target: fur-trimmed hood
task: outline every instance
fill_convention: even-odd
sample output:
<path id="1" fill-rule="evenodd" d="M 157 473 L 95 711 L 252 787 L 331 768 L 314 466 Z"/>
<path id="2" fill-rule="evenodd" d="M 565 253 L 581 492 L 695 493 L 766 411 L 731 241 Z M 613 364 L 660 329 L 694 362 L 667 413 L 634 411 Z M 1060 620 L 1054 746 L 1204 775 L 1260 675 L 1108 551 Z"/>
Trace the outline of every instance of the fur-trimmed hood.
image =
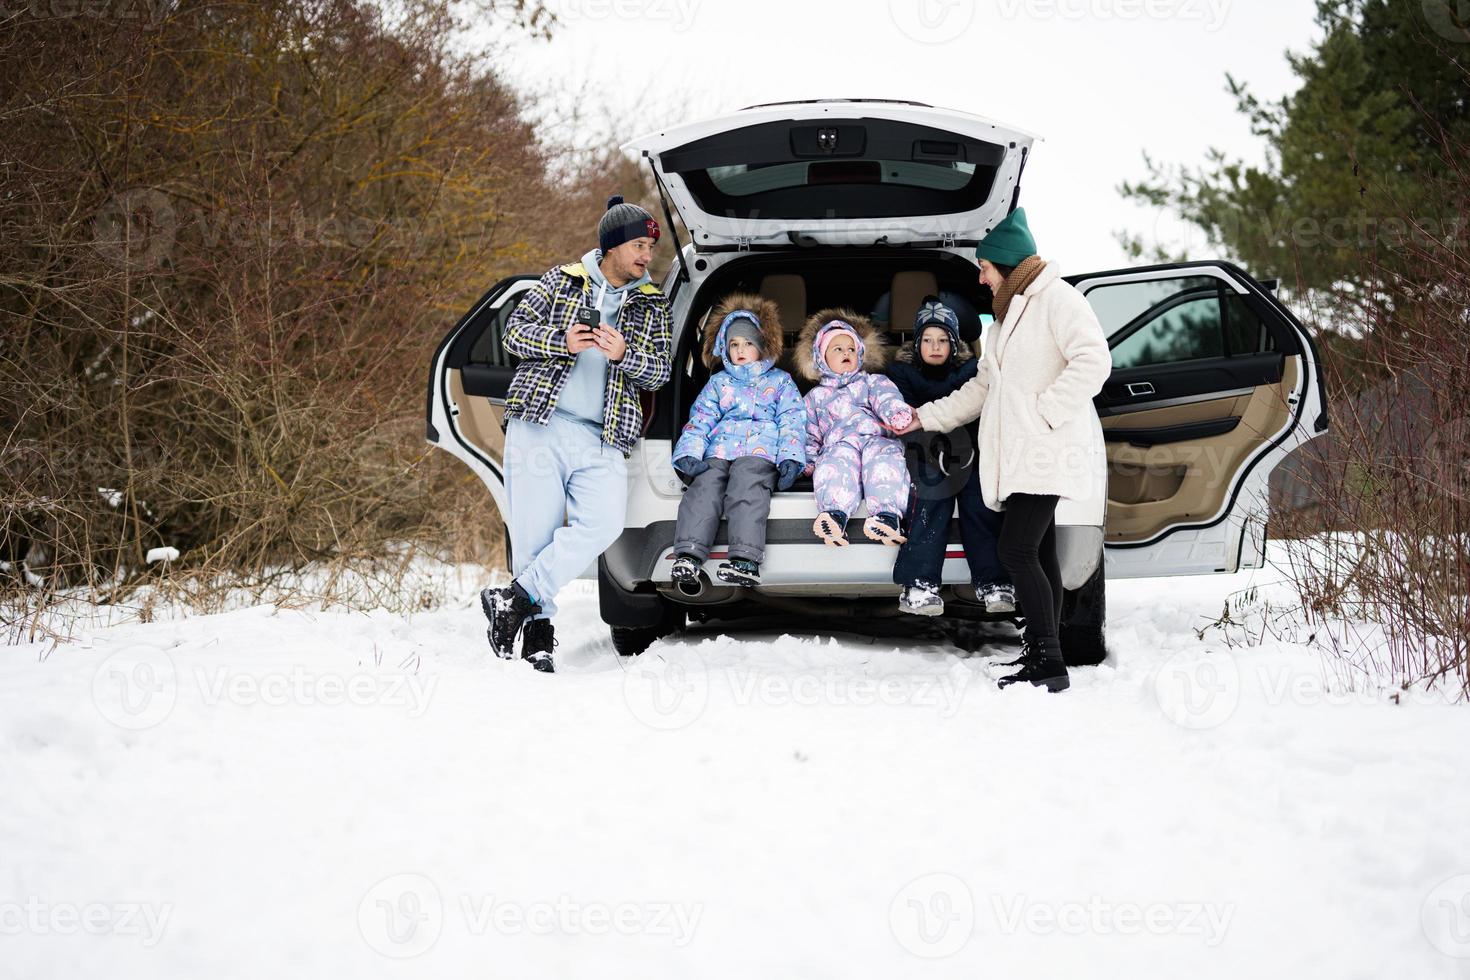
<path id="1" fill-rule="evenodd" d="M 860 372 L 877 373 L 882 372 L 891 358 L 891 350 L 883 331 L 868 318 L 846 308 L 827 308 L 809 317 L 799 334 L 794 355 L 796 368 L 802 376 L 813 382 L 819 382 L 828 377 L 837 379 L 820 359 L 819 343 L 829 323 L 837 321 L 850 327 L 857 336 L 860 361 Z"/>
<path id="2" fill-rule="evenodd" d="M 704 339 L 702 356 L 705 366 L 712 371 L 728 366 L 725 360 L 727 326 L 724 321 L 729 315 L 738 311 L 750 311 L 759 320 L 761 336 L 761 361 L 778 361 L 784 350 L 784 333 L 777 304 L 756 294 L 736 293 L 725 297 L 711 313 Z"/>

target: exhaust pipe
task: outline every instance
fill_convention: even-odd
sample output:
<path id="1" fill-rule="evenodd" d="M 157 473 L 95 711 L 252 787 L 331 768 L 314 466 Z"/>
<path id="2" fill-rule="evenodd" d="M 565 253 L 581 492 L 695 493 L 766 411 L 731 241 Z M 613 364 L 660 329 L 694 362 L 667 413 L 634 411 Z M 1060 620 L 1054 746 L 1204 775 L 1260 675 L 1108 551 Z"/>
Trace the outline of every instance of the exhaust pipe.
<path id="1" fill-rule="evenodd" d="M 682 580 L 677 583 L 677 590 L 683 595 L 690 598 L 697 598 L 705 592 L 706 586 L 706 582 L 705 578 L 702 574 L 693 580 Z"/>

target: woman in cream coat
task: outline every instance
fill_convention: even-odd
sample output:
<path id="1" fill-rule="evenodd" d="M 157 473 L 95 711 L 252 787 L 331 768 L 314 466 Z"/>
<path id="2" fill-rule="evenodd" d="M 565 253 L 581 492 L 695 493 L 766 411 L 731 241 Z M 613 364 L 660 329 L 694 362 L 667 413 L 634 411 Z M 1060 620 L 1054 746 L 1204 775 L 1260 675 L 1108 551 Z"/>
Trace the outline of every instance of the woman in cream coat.
<path id="1" fill-rule="evenodd" d="M 999 543 L 999 557 L 1010 573 L 1026 620 L 1019 671 L 1001 680 L 1001 687 L 1023 680 L 1056 692 L 1070 686 L 1058 638 L 1063 589 L 1056 548 L 1055 513 L 1058 498 L 1093 498 L 1107 480 L 1103 434 L 1092 401 L 1112 371 L 1109 348 L 1097 318 L 1081 293 L 1060 278 L 1058 267 L 1039 258 L 1022 209 L 1017 209 L 996 226 L 977 247 L 981 279 L 994 293 L 994 316 L 977 376 L 953 394 L 919 407 L 916 421 L 908 430 L 948 432 L 979 417 L 978 475 L 986 505 L 1006 513 Z"/>

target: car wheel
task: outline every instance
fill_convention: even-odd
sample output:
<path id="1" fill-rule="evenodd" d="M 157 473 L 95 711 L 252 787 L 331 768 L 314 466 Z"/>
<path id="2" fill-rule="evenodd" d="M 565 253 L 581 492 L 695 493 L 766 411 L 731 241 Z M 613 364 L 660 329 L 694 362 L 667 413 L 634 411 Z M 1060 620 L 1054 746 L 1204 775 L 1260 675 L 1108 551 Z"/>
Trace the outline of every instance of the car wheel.
<path id="1" fill-rule="evenodd" d="M 669 604 L 664 618 L 658 625 L 646 627 L 628 627 L 610 626 L 611 637 L 614 648 L 620 656 L 628 657 L 640 655 L 657 640 L 682 632 L 686 624 L 686 614 L 682 607 Z"/>
<path id="2" fill-rule="evenodd" d="M 1064 659 L 1068 666 L 1091 666 L 1100 664 L 1108 657 L 1104 632 L 1106 606 L 1105 593 L 1105 577 L 1103 563 L 1100 559 L 1097 567 L 1088 581 L 1079 588 L 1065 592 L 1059 635 Z"/>

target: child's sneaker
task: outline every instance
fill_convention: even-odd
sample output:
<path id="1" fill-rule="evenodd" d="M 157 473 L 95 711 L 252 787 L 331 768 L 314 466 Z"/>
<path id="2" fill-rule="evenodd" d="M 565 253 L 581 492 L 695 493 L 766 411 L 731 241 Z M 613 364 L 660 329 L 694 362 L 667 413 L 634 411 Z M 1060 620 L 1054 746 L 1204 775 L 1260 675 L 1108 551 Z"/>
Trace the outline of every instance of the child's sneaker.
<path id="1" fill-rule="evenodd" d="M 900 596 L 899 607 L 901 612 L 924 616 L 938 616 L 943 614 L 944 606 L 937 585 L 925 580 L 919 580 L 904 589 Z"/>
<path id="2" fill-rule="evenodd" d="M 849 543 L 845 535 L 845 530 L 849 515 L 836 511 L 820 513 L 813 526 L 813 531 L 825 544 L 835 546 L 847 546 Z"/>
<path id="3" fill-rule="evenodd" d="M 880 513 L 868 518 L 864 524 L 864 533 L 870 539 L 888 545 L 898 545 L 906 542 L 906 537 L 901 533 L 899 519 L 897 515 L 890 513 Z"/>
<path id="4" fill-rule="evenodd" d="M 676 583 L 697 581 L 701 570 L 702 562 L 698 559 L 688 555 L 677 555 L 671 570 L 671 578 Z"/>
<path id="5" fill-rule="evenodd" d="M 759 563 L 752 560 L 736 558 L 723 562 L 717 567 L 716 577 L 719 581 L 729 584 L 745 587 L 752 587 L 760 585 L 760 568 Z"/>
<path id="6" fill-rule="evenodd" d="M 1016 612 L 1016 600 L 1014 588 L 1007 584 L 990 583 L 976 587 L 976 596 L 978 601 L 983 604 L 987 613 L 992 614 L 1007 614 Z"/>

